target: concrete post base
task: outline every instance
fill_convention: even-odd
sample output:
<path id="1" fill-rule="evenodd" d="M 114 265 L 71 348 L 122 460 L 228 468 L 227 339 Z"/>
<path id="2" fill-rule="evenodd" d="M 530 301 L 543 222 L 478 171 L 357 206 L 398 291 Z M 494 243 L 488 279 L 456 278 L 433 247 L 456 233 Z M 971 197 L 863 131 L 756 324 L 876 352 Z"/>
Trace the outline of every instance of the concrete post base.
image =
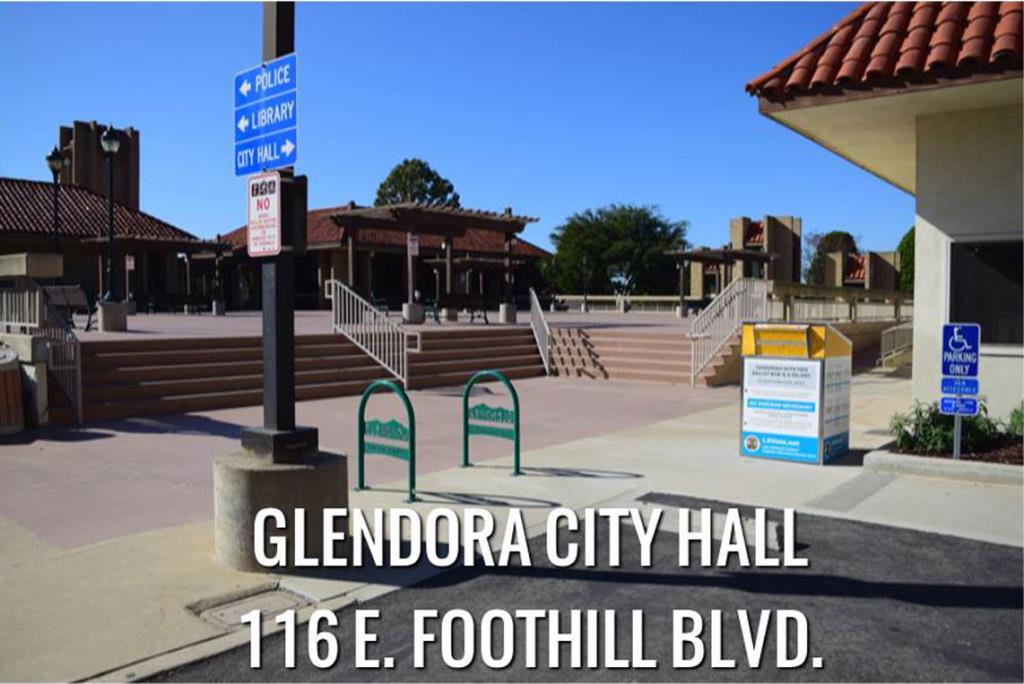
<path id="1" fill-rule="evenodd" d="M 506 324 L 513 324 L 517 322 L 517 310 L 515 304 L 509 304 L 503 303 L 499 305 L 499 323 Z"/>
<path id="2" fill-rule="evenodd" d="M 403 303 L 402 308 L 402 317 L 405 322 L 411 324 L 420 324 L 424 322 L 424 310 L 422 305 L 417 303 Z"/>
<path id="3" fill-rule="evenodd" d="M 122 302 L 105 302 L 101 301 L 98 305 L 98 309 L 99 313 L 98 317 L 99 329 L 102 332 L 122 332 L 127 331 L 127 306 Z"/>
<path id="4" fill-rule="evenodd" d="M 457 309 L 453 308 L 443 308 L 441 311 L 441 318 L 446 321 L 453 322 L 457 322 L 459 313 Z"/>
<path id="5" fill-rule="evenodd" d="M 271 507 L 279 509 L 287 521 L 286 529 L 278 529 L 272 520 L 265 528 L 265 537 L 278 536 L 286 538 L 288 551 L 287 565 L 294 568 L 296 543 L 295 528 L 295 509 L 302 508 L 305 512 L 305 528 L 302 543 L 306 557 L 322 558 L 323 512 L 324 508 L 348 508 L 347 457 L 342 455 L 319 451 L 297 463 L 276 463 L 242 452 L 216 459 L 214 465 L 214 524 L 216 558 L 226 566 L 241 571 L 272 572 L 274 568 L 265 568 L 257 562 L 254 548 L 256 515 L 261 509 Z M 347 555 L 349 549 L 338 547 L 334 556 Z M 275 548 L 264 542 L 269 556 Z"/>
<path id="6" fill-rule="evenodd" d="M 211 306 L 212 310 L 212 315 L 217 316 L 224 316 L 226 313 L 226 306 L 224 301 L 220 300 L 214 299 Z"/>

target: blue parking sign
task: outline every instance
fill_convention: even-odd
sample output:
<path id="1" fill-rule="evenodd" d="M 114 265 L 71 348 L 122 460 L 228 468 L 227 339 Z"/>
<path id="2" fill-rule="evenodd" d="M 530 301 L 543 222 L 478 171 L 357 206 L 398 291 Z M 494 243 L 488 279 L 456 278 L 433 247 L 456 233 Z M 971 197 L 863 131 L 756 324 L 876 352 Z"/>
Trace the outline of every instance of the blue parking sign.
<path id="1" fill-rule="evenodd" d="M 977 415 L 979 411 L 978 403 L 977 399 L 969 397 L 941 397 L 940 402 L 940 413 L 948 415 L 971 416 Z"/>
<path id="2" fill-rule="evenodd" d="M 979 381 L 974 378 L 952 377 L 946 377 L 941 379 L 941 393 L 948 395 L 979 395 Z"/>
<path id="3" fill-rule="evenodd" d="M 943 326 L 942 335 L 942 376 L 951 377 L 963 377 L 972 378 L 978 376 L 980 336 L 980 326 L 972 323 L 951 323 Z"/>

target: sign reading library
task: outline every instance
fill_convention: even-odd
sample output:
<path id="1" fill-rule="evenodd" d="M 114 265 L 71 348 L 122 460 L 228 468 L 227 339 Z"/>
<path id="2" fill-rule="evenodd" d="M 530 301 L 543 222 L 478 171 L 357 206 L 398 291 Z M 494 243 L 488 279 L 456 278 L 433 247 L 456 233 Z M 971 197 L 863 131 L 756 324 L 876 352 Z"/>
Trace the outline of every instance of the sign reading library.
<path id="1" fill-rule="evenodd" d="M 280 193 L 281 187 L 280 174 L 275 171 L 251 176 L 248 181 L 248 206 L 247 247 L 248 255 L 254 258 L 275 256 L 281 252 L 281 206 Z"/>
<path id="2" fill-rule="evenodd" d="M 296 57 L 293 53 L 243 71 L 235 75 L 233 85 L 234 108 L 233 125 L 235 146 L 234 156 L 235 176 L 241 176 L 264 170 L 293 166 L 297 157 L 297 76 Z"/>

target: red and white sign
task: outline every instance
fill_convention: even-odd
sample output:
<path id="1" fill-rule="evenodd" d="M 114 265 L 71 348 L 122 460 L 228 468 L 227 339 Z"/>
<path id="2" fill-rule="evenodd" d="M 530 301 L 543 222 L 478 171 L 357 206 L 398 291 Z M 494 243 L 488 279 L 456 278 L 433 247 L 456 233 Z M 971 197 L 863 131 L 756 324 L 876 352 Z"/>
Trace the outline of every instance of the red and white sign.
<path id="1" fill-rule="evenodd" d="M 254 258 L 274 256 L 281 252 L 281 183 L 280 174 L 276 172 L 268 172 L 250 176 L 248 180 L 248 236 L 247 245 L 248 255 Z"/>

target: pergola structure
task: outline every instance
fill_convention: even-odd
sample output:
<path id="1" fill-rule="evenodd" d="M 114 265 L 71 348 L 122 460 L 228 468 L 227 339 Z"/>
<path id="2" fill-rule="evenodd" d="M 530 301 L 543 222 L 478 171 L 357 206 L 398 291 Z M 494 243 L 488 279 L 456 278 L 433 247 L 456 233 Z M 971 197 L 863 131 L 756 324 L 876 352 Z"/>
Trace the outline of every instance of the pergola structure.
<path id="1" fill-rule="evenodd" d="M 513 287 L 514 282 L 512 249 L 515 236 L 524 229 L 527 223 L 536 222 L 536 218 L 514 215 L 510 208 L 500 213 L 429 204 L 405 203 L 372 207 L 347 206 L 345 210 L 330 215 L 332 222 L 343 230 L 342 239 L 347 245 L 349 287 L 356 287 L 354 254 L 360 241 L 374 242 L 373 232 L 383 230 L 406 234 L 407 301 L 403 306 L 403 317 L 410 322 L 417 323 L 423 321 L 423 310 L 420 302 L 416 301 L 416 266 L 422 237 L 432 241 L 440 238 L 445 272 L 443 296 L 452 294 L 454 258 L 453 240 L 465 235 L 467 230 L 476 229 L 501 233 L 504 241 L 504 257 L 498 260 L 487 260 L 492 266 L 498 263 L 504 272 L 503 307 L 512 307 L 514 302 Z"/>
<path id="2" fill-rule="evenodd" d="M 684 286 L 686 274 L 686 264 L 691 262 L 701 264 L 702 270 L 705 265 L 710 264 L 717 267 L 717 281 L 716 294 L 722 291 L 734 278 L 734 265 L 738 262 L 742 264 L 748 263 L 767 264 L 775 258 L 776 254 L 753 250 L 735 249 L 727 246 L 719 249 L 702 248 L 687 250 L 675 250 L 665 253 L 675 259 L 679 266 L 679 288 L 680 306 L 684 303 Z M 761 271 L 767 280 L 767 269 L 763 267 Z"/>

